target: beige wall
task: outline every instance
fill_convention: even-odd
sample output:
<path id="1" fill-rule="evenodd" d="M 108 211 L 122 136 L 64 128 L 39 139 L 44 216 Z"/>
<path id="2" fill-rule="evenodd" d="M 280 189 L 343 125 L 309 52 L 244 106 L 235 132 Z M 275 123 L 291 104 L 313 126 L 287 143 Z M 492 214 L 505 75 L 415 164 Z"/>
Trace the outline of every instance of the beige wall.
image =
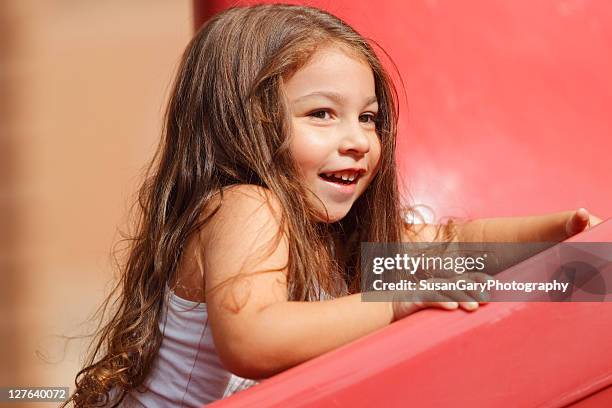
<path id="1" fill-rule="evenodd" d="M 164 102 L 179 58 L 192 33 L 191 1 L 30 1 L 13 0 L 0 2 L 0 262 L 2 281 L 0 292 L 0 385 L 46 386 L 72 386 L 86 344 L 83 340 L 67 343 L 57 335 L 78 335 L 88 326 L 80 326 L 94 311 L 108 289 L 113 274 L 111 256 L 112 245 L 119 237 L 116 229 L 125 225 L 128 210 L 143 167 L 152 154 L 158 139 Z"/>

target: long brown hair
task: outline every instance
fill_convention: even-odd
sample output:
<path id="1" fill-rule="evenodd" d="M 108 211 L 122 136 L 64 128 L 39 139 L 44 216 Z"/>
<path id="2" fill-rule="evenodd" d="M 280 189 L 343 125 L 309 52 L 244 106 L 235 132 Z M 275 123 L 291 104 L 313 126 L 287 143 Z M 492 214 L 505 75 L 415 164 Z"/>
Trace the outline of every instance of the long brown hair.
<path id="1" fill-rule="evenodd" d="M 275 195 L 283 210 L 283 223 L 289 242 L 289 256 L 287 270 L 288 300 L 319 299 L 321 289 L 334 296 L 348 294 L 337 281 L 343 279 L 350 293 L 358 292 L 360 284 L 359 242 L 397 242 L 401 240 L 402 219 L 395 158 L 398 106 L 396 89 L 368 41 L 339 18 L 316 8 L 277 4 L 232 8 L 215 15 L 196 34 L 184 51 L 167 108 L 161 142 L 149 167 L 138 197 L 139 214 L 119 281 L 100 309 L 104 315 L 113 295 L 118 295 L 110 319 L 97 334 L 84 368 L 75 376 L 76 389 L 70 400 L 77 406 L 102 406 L 120 402 L 128 391 L 141 385 L 149 372 L 162 340 L 158 324 L 162 308 L 165 285 L 173 278 L 188 238 L 208 221 L 215 211 L 205 218 L 200 217 L 215 194 L 223 195 L 223 187 L 240 184 L 252 184 L 263 187 Z M 307 191 L 300 181 L 289 148 L 291 130 L 281 84 L 304 64 L 318 48 L 332 44 L 342 45 L 369 64 L 373 73 L 380 114 L 375 127 L 381 141 L 381 165 L 376 176 L 345 218 L 334 224 L 313 222 L 313 209 L 306 203 Z M 329 242 L 332 235 L 340 238 L 347 250 L 346 264 L 340 265 L 330 250 Z M 112 399 L 108 394 L 113 387 L 121 391 Z"/>

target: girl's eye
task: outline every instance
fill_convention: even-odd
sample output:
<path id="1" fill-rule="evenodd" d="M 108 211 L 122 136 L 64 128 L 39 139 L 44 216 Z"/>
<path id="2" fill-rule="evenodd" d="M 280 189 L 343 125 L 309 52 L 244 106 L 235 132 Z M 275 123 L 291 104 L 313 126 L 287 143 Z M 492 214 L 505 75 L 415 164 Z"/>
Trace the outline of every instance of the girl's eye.
<path id="1" fill-rule="evenodd" d="M 327 110 L 319 110 L 311 113 L 308 116 L 323 120 L 331 119 L 331 115 L 329 111 Z M 374 124 L 378 121 L 378 116 L 375 114 L 365 114 L 360 116 L 360 121 L 363 123 L 367 123 Z M 325 116 L 329 114 L 329 117 Z M 365 118 L 365 120 L 362 119 Z"/>
<path id="2" fill-rule="evenodd" d="M 373 124 L 377 122 L 378 118 L 378 116 L 374 114 L 365 114 L 360 116 L 362 117 L 360 118 L 366 118 L 366 120 L 362 123 L 369 123 Z M 369 117 L 369 122 L 368 120 Z"/>
<path id="3" fill-rule="evenodd" d="M 314 117 L 320 119 L 326 119 L 325 114 L 329 114 L 329 112 L 325 110 L 318 110 L 320 111 L 315 111 L 309 114 L 309 116 Z"/>

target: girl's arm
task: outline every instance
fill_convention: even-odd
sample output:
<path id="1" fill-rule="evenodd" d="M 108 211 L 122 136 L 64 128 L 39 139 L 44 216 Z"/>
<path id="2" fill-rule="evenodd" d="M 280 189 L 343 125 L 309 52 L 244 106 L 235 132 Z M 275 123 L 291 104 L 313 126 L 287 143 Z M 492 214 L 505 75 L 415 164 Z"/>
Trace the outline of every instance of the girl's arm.
<path id="1" fill-rule="evenodd" d="M 226 368 L 239 376 L 256 379 L 266 378 L 360 338 L 425 307 L 434 307 L 451 310 L 460 307 L 468 311 L 478 309 L 478 302 L 461 292 L 437 297 L 435 301 L 409 302 L 405 301 L 385 302 L 363 302 L 359 293 L 331 300 L 307 302 L 287 301 L 287 280 L 288 242 L 284 233 L 279 234 L 281 206 L 268 190 L 253 185 L 241 185 L 226 189 L 221 207 L 200 232 L 200 238 L 205 281 L 208 321 L 219 357 Z M 218 286 L 229 280 L 229 284 Z"/>
<path id="2" fill-rule="evenodd" d="M 206 284 L 206 299 L 210 326 L 219 357 L 228 370 L 242 377 L 258 379 L 265 378 L 343 345 L 389 324 L 394 320 L 394 308 L 390 302 L 362 302 L 360 293 L 327 301 L 305 302 L 287 301 L 286 270 L 288 255 L 287 239 L 284 235 L 277 245 L 270 246 L 279 230 L 279 205 L 268 195 L 272 207 L 265 205 L 264 195 L 270 193 L 258 187 L 244 185 L 226 190 L 221 208 L 201 232 L 202 246 Z M 235 284 L 224 285 L 218 291 L 212 288 L 227 279 L 234 279 Z M 277 269 L 277 271 L 252 274 L 265 269 Z M 417 311 L 418 307 L 414 306 L 410 312 Z"/>
<path id="3" fill-rule="evenodd" d="M 484 218 L 456 224 L 457 235 L 453 239 L 458 242 L 559 242 L 602 222 L 600 218 L 590 214 L 585 208 L 536 216 L 516 217 Z M 440 234 L 437 233 L 439 225 L 426 225 L 424 226 L 416 226 L 416 232 L 408 228 L 404 232 L 403 242 L 409 242 L 417 241 L 432 242 L 440 241 Z"/>
<path id="4" fill-rule="evenodd" d="M 551 246 L 602 222 L 599 218 L 589 214 L 586 209 L 581 208 L 575 211 L 567 211 L 537 216 L 492 218 L 485 218 L 456 224 L 456 234 L 452 240 L 456 242 L 479 242 L 484 243 L 505 242 L 509 243 L 526 242 L 532 242 L 547 243 Z M 406 225 L 402 240 L 404 242 L 442 242 L 444 234 L 440 233 L 440 225 L 429 225 Z M 514 265 L 536 254 L 545 248 L 525 246 L 522 251 L 516 249 L 498 258 L 498 267 L 505 269 Z"/>
<path id="5" fill-rule="evenodd" d="M 584 208 L 536 216 L 518 217 L 488 218 L 475 220 L 470 222 L 458 225 L 458 241 L 467 242 L 560 242 L 603 221 L 592 215 Z"/>

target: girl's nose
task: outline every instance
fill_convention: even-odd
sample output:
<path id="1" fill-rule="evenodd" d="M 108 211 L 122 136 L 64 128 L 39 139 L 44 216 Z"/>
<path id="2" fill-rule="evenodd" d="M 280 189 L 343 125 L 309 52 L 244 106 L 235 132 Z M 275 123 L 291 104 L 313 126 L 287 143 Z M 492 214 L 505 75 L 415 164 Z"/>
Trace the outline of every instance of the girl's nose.
<path id="1" fill-rule="evenodd" d="M 343 153 L 351 152 L 355 153 L 364 154 L 368 153 L 370 149 L 370 141 L 367 132 L 369 131 L 364 129 L 358 121 L 358 123 L 351 126 L 347 126 L 340 144 L 340 151 Z"/>

